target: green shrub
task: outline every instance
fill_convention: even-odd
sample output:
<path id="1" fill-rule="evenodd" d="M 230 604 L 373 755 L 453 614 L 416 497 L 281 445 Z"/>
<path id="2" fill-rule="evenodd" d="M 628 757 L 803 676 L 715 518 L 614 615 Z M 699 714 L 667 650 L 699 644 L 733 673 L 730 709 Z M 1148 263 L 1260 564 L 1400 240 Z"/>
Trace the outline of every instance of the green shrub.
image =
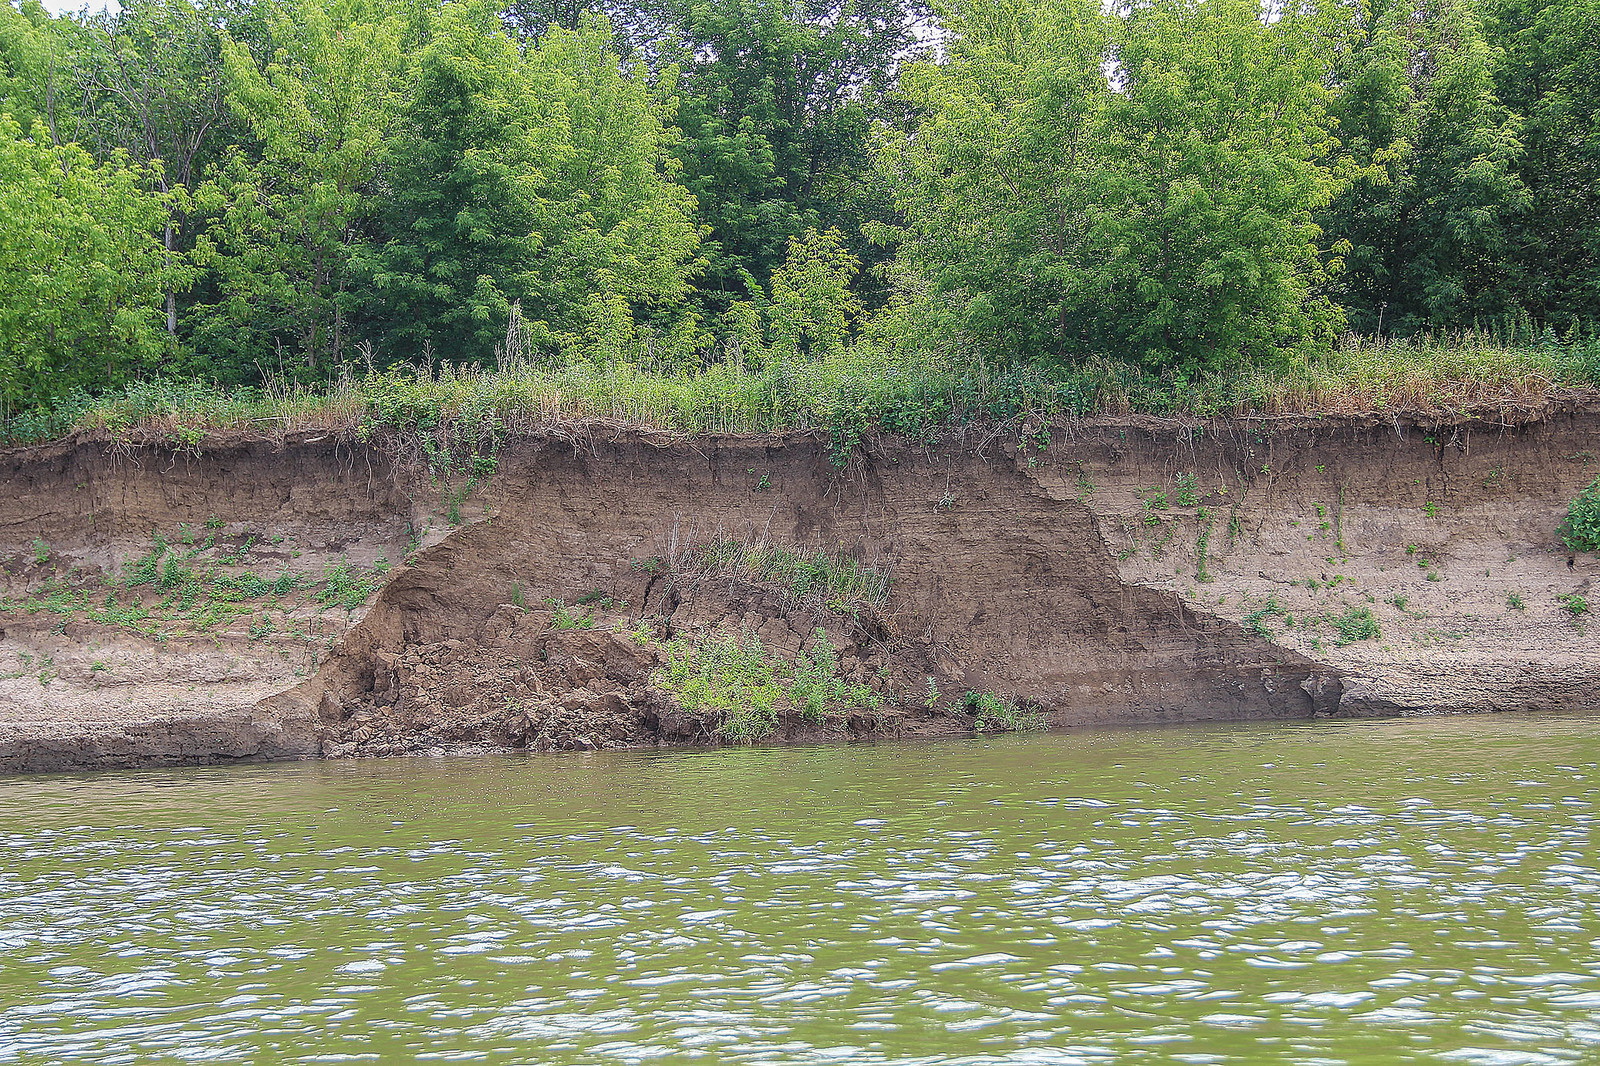
<path id="1" fill-rule="evenodd" d="M 716 712 L 721 720 L 715 732 L 725 740 L 748 743 L 763 739 L 776 731 L 780 710 L 791 709 L 807 720 L 821 721 L 827 714 L 859 708 L 875 713 L 884 706 L 884 696 L 865 685 L 851 684 L 838 675 L 838 650 L 820 627 L 792 662 L 770 657 L 757 637 L 750 633 L 740 638 L 711 634 L 694 643 L 678 637 L 665 645 L 667 665 L 655 679 L 688 710 Z"/>
<path id="2" fill-rule="evenodd" d="M 316 595 L 317 601 L 326 606 L 341 606 L 351 610 L 362 606 L 370 595 L 377 590 L 378 585 L 356 569 L 352 569 L 345 561 L 324 570 L 324 586 Z"/>
<path id="3" fill-rule="evenodd" d="M 1600 551 L 1600 478 L 1597 478 L 1574 499 L 1569 507 L 1567 518 L 1559 530 L 1563 543 L 1572 550 L 1589 552 Z"/>
<path id="4" fill-rule="evenodd" d="M 1014 697 L 968 691 L 963 698 L 963 708 L 975 716 L 974 729 L 977 733 L 994 732 L 1017 732 L 1043 730 L 1046 726 L 1045 716 L 1039 711 L 1024 710 Z"/>
<path id="5" fill-rule="evenodd" d="M 565 604 L 556 600 L 550 599 L 545 602 L 553 608 L 552 623 L 553 627 L 558 630 L 591 629 L 595 626 L 595 620 L 589 612 L 579 612 L 575 613 L 569 610 Z"/>
<path id="6" fill-rule="evenodd" d="M 125 583 L 128 588 L 155 584 L 161 574 L 161 561 L 167 550 L 167 545 L 161 537 L 157 536 L 151 550 L 143 556 L 125 565 L 124 569 Z"/>
<path id="7" fill-rule="evenodd" d="M 782 695 L 772 666 L 758 637 L 751 635 L 743 639 L 709 635 L 696 644 L 676 639 L 667 645 L 667 666 L 660 679 L 686 709 L 693 711 L 709 710 L 718 713 L 721 720 L 716 732 L 725 739 L 747 744 L 765 738 L 777 730 L 777 703 Z"/>
<path id="8" fill-rule="evenodd" d="M 1377 638 L 1382 634 L 1378 623 L 1369 607 L 1349 608 L 1342 616 L 1334 618 L 1334 625 L 1338 634 L 1337 643 L 1342 646 L 1358 641 Z"/>

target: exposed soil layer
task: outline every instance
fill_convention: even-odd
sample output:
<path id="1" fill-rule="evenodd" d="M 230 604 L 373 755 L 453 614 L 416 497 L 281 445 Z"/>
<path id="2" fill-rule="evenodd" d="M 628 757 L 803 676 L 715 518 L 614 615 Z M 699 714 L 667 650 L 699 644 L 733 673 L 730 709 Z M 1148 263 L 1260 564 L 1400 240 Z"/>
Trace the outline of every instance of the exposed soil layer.
<path id="1" fill-rule="evenodd" d="M 478 750 L 546 750 L 724 742 L 718 711 L 686 709 L 661 680 L 665 640 L 753 634 L 774 657 L 794 657 L 820 626 L 839 653 L 838 673 L 872 703 L 808 717 L 780 707 L 775 739 L 797 741 L 971 732 L 975 719 L 957 697 L 968 690 L 1014 697 L 1054 725 L 1600 707 L 1600 632 L 1559 598 L 1590 595 L 1597 559 L 1563 550 L 1554 535 L 1571 498 L 1600 472 L 1600 412 L 1577 407 L 1522 420 L 1462 419 L 1445 428 L 1384 419 L 1184 424 L 1152 420 L 1094 421 L 931 446 L 877 439 L 840 471 L 817 436 L 673 439 L 598 429 L 505 444 L 487 481 L 435 479 L 393 442 L 342 441 L 332 436 L 210 440 L 195 454 L 88 438 L 0 454 L 8 489 L 0 508 L 5 604 L 0 620 L 0 769 L 49 769 L 256 758 Z M 774 582 L 692 569 L 691 548 L 724 541 L 843 553 L 893 576 L 887 604 L 866 609 L 800 596 Z M 189 586 L 163 572 L 132 589 L 129 574 L 156 537 L 197 576 Z M 313 591 L 248 598 L 238 577 L 298 573 Z M 333 595 L 340 568 L 373 575 L 373 596 Z"/>

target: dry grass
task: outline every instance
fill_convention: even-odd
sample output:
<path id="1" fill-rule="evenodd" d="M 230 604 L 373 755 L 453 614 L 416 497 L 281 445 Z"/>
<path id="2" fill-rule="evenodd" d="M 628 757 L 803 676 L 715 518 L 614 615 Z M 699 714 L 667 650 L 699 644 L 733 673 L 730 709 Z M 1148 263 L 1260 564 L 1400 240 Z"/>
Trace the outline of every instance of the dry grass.
<path id="1" fill-rule="evenodd" d="M 828 359 L 749 369 L 738 363 L 720 363 L 691 373 L 649 370 L 630 363 L 546 366 L 524 363 L 493 371 L 473 367 L 405 368 L 312 386 L 270 381 L 261 388 L 226 389 L 200 382 L 146 381 L 101 399 L 80 397 L 0 426 L 0 438 L 29 443 L 80 430 L 151 434 L 190 446 L 220 431 L 327 431 L 356 438 L 387 428 L 450 432 L 491 443 L 565 424 L 596 421 L 689 434 L 824 430 L 847 449 L 867 429 L 931 438 L 951 425 L 1138 413 L 1191 417 L 1340 415 L 1386 413 L 1446 416 L 1470 410 L 1527 408 L 1600 382 L 1600 340 L 1508 345 L 1482 333 L 1385 342 L 1350 336 L 1324 356 L 1301 365 L 1247 368 L 1202 376 L 1154 375 L 1099 359 L 1052 371 L 992 367 L 926 352 L 901 352 L 863 343 Z"/>

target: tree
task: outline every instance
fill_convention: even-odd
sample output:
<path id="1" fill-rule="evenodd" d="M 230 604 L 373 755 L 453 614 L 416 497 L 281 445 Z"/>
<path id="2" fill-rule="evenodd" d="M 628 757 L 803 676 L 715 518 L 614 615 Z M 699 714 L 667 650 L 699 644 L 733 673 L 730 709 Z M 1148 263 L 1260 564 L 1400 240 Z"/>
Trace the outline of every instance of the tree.
<path id="1" fill-rule="evenodd" d="M 1509 267 L 1510 229 L 1527 204 L 1527 190 L 1516 173 L 1522 151 L 1518 119 L 1497 98 L 1493 82 L 1493 58 L 1473 9 L 1462 0 L 1428 0 L 1377 7 L 1340 71 L 1341 90 L 1332 108 L 1348 152 L 1365 168 L 1365 178 L 1332 203 L 1321 219 L 1326 228 L 1351 245 L 1338 292 L 1358 330 L 1370 331 L 1470 326 L 1477 317 L 1502 315 L 1519 305 Z"/>
<path id="2" fill-rule="evenodd" d="M 1330 148 L 1324 82 L 1340 30 L 1339 13 L 1297 9 L 1265 22 L 1257 6 L 1243 0 L 1156 0 L 1113 17 L 1089 0 L 1024 5 L 1013 0 L 968 0 L 951 13 L 946 62 L 909 70 L 905 90 L 925 116 L 914 133 L 891 141 L 885 156 L 907 225 L 875 232 L 899 240 L 907 267 L 925 276 L 929 333 L 1016 360 L 1066 361 L 1096 352 L 1187 372 L 1244 357 L 1266 359 L 1319 343 L 1340 324 L 1337 311 L 1320 291 L 1327 267 L 1312 213 L 1333 195 L 1344 179 L 1323 161 Z"/>
<path id="3" fill-rule="evenodd" d="M 841 233 L 833 228 L 822 234 L 810 228 L 803 235 L 790 239 L 786 260 L 772 276 L 770 312 L 772 341 L 769 353 L 778 359 L 819 358 L 840 354 L 849 340 L 851 325 L 862 309 L 861 302 L 850 288 L 860 264 L 846 248 Z"/>
<path id="4" fill-rule="evenodd" d="M 701 287 L 705 306 L 714 311 L 761 289 L 787 255 L 788 241 L 808 228 L 839 228 L 858 255 L 873 255 L 860 236 L 862 223 L 889 219 L 892 205 L 871 180 L 873 124 L 889 119 L 898 63 L 917 52 L 919 6 L 897 0 L 805 0 L 796 4 L 774 0 L 701 0 L 680 5 L 673 20 L 677 59 L 683 69 L 681 109 L 683 180 L 695 195 L 710 230 L 707 271 Z"/>
<path id="5" fill-rule="evenodd" d="M 400 107 L 402 26 L 396 18 L 368 13 L 360 0 L 291 0 L 287 6 L 270 5 L 271 53 L 259 62 L 246 45 L 225 35 L 222 48 L 228 79 L 228 102 L 254 142 L 252 151 L 233 145 L 216 175 L 197 193 L 196 203 L 213 217 L 204 239 L 224 300 L 206 314 L 195 335 L 213 370 L 234 378 L 268 350 L 286 345 L 313 376 L 344 359 L 349 338 L 353 249 L 371 208 L 378 163 Z"/>
<path id="6" fill-rule="evenodd" d="M 0 288 L 0 417 L 20 406 L 40 405 L 75 386 L 90 387 L 121 383 L 131 372 L 151 364 L 163 350 L 160 309 L 165 255 L 154 234 L 162 228 L 166 213 L 160 199 L 148 192 L 149 176 L 119 153 L 99 164 L 77 145 L 55 146 L 42 119 L 25 135 L 9 113 L 0 113 L 0 277 L 6 280 Z"/>
<path id="7" fill-rule="evenodd" d="M 1528 191 L 1528 208 L 1510 221 L 1509 235 L 1516 302 L 1536 319 L 1564 328 L 1593 320 L 1600 298 L 1600 0 L 1504 0 L 1489 5 L 1485 35 L 1491 46 L 1502 51 L 1495 67 L 1495 90 L 1508 109 L 1524 118 L 1519 131 L 1524 148 L 1515 173 Z"/>
<path id="8" fill-rule="evenodd" d="M 241 37 L 252 26 L 249 8 L 228 8 L 226 0 L 131 0 L 116 14 L 105 12 L 89 17 L 77 69 L 83 101 L 78 137 L 93 145 L 102 158 L 119 148 L 146 166 L 170 212 L 161 234 L 166 255 L 165 331 L 175 339 L 179 328 L 178 297 L 197 277 L 186 255 L 188 240 L 184 232 L 191 197 L 209 163 L 218 157 L 231 136 L 219 29 L 226 24 Z"/>
<path id="9" fill-rule="evenodd" d="M 405 107 L 385 159 L 386 196 L 379 214 L 382 236 L 362 257 L 376 294 L 373 316 L 385 325 L 391 351 L 410 357 L 429 351 L 452 359 L 485 360 L 503 336 L 513 302 L 519 305 L 538 341 L 567 344 L 582 330 L 593 293 L 606 293 L 627 303 L 631 314 L 664 313 L 682 301 L 695 268 L 699 237 L 692 198 L 673 180 L 670 80 L 653 87 L 641 67 L 623 64 L 610 49 L 610 29 L 603 19 L 590 20 L 578 32 L 555 28 L 522 53 L 485 11 L 449 3 L 438 14 L 432 37 L 417 56 Z"/>

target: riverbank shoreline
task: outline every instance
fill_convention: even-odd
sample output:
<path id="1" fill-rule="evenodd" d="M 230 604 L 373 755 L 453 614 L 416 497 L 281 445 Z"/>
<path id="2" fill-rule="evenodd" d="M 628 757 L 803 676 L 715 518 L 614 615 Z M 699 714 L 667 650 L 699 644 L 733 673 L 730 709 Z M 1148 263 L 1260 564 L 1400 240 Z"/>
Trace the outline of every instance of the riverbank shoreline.
<path id="1" fill-rule="evenodd" d="M 441 451 L 419 433 L 226 433 L 189 441 L 94 432 L 0 454 L 10 492 L 0 503 L 0 771 L 474 750 L 574 750 L 771 740 L 803 742 L 1109 723 L 1391 715 L 1600 707 L 1600 633 L 1572 604 L 1593 599 L 1596 557 L 1566 550 L 1555 535 L 1570 500 L 1600 472 L 1600 402 L 1579 398 L 1431 419 L 1390 415 L 1199 420 L 1139 416 L 970 427 L 931 443 L 868 435 L 841 465 L 825 433 L 681 436 L 595 422 Z"/>

